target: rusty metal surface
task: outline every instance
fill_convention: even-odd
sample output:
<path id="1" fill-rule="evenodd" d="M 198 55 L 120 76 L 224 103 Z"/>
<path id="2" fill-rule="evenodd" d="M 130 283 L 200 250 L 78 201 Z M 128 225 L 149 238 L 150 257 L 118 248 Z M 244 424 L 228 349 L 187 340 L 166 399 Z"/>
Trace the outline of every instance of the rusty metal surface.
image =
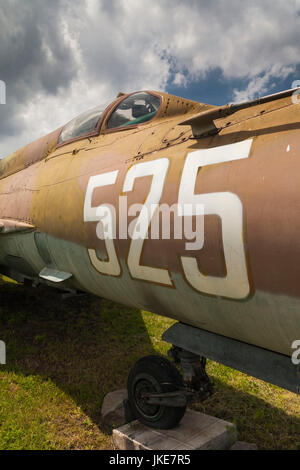
<path id="1" fill-rule="evenodd" d="M 53 151 L 56 146 L 58 137 L 60 133 L 62 128 L 60 128 L 47 135 L 29 144 L 23 148 L 17 151 L 5 158 L 0 161 L 0 179 L 4 178 L 22 170 L 45 158 L 49 154 Z"/>
<path id="2" fill-rule="evenodd" d="M 0 219 L 0 233 L 7 233 L 22 232 L 27 230 L 31 230 L 35 228 L 33 225 L 11 219 Z"/>
<path id="3" fill-rule="evenodd" d="M 221 130 L 216 135 L 194 139 L 190 124 L 178 125 L 186 119 L 214 107 L 161 93 L 162 107 L 156 119 L 126 130 L 107 132 L 104 127 L 111 111 L 103 118 L 99 135 L 74 141 L 58 148 L 56 144 L 61 128 L 0 162 L 0 218 L 32 224 L 45 238 L 42 242 L 50 257 L 52 267 L 74 275 L 69 281 L 78 288 L 127 304 L 175 318 L 200 328 L 289 355 L 292 340 L 300 338 L 300 219 L 299 215 L 300 199 L 299 183 L 300 163 L 300 107 L 292 103 L 290 96 L 236 111 L 234 115 L 216 120 L 215 125 Z M 118 197 L 124 193 L 124 182 L 131 168 L 142 163 L 168 160 L 168 166 L 160 203 L 172 205 L 178 201 L 182 175 L 188 156 L 200 150 L 224 148 L 229 145 L 250 141 L 251 147 L 248 158 L 201 166 L 198 170 L 194 194 L 235 194 L 242 204 L 242 233 L 249 290 L 246 295 L 235 298 L 226 295 L 210 294 L 195 289 L 185 274 L 181 258 L 187 256 L 196 260 L 199 271 L 206 276 L 207 282 L 225 279 L 227 274 L 221 218 L 213 213 L 205 215 L 204 248 L 186 253 L 184 240 L 144 240 L 140 265 L 153 267 L 169 276 L 170 285 L 139 279 L 132 275 L 128 261 L 131 240 L 117 238 L 114 243 L 120 270 L 116 275 L 108 275 L 97 271 L 91 261 L 91 252 L 99 261 L 108 259 L 106 244 L 97 237 L 96 230 L 97 222 L 85 222 L 83 215 L 88 184 L 91 176 L 118 171 L 115 184 L 96 188 L 92 196 L 92 206 L 96 207 L 104 203 L 118 207 Z M 38 248 L 33 233 L 0 235 L 0 264 L 5 266 L 5 257 L 9 255 L 21 257 L 30 264 L 36 275 L 49 264 Z M 128 204 L 145 202 L 152 183 L 152 175 L 135 179 L 133 190 L 128 192 Z"/>

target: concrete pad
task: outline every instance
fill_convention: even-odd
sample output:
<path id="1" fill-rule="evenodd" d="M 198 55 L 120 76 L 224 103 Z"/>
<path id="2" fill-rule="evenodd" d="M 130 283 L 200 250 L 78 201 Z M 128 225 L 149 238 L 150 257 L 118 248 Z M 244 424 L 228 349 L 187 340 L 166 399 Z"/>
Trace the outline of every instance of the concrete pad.
<path id="1" fill-rule="evenodd" d="M 237 441 L 231 448 L 230 450 L 258 450 L 258 448 L 256 444 L 252 443 L 245 442 L 241 441 Z"/>
<path id="2" fill-rule="evenodd" d="M 136 420 L 117 429 L 113 430 L 113 440 L 116 447 L 121 450 L 206 450 L 229 449 L 236 441 L 236 428 L 234 424 L 222 420 L 202 413 L 191 410 L 187 410 L 185 415 L 181 422 L 176 428 L 169 430 L 159 430 L 150 428 L 143 425 Z"/>
<path id="3" fill-rule="evenodd" d="M 127 389 L 120 389 L 122 390 L 117 390 L 113 392 L 108 393 L 104 398 L 101 410 L 101 416 L 104 422 L 108 425 L 112 427 L 116 427 L 124 425 L 126 423 L 125 412 L 124 408 L 123 403 L 127 398 Z"/>

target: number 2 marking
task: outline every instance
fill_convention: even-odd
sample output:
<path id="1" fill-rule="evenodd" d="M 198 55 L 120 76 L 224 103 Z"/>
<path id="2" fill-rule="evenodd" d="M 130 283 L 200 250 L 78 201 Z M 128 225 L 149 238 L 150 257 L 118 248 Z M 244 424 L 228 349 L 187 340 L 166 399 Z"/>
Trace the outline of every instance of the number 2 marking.
<path id="1" fill-rule="evenodd" d="M 132 191 L 135 179 L 141 177 L 152 175 L 153 176 L 150 190 L 139 216 L 137 219 L 133 233 L 128 256 L 127 264 L 132 277 L 143 280 L 172 286 L 172 282 L 168 270 L 142 265 L 140 263 L 143 245 L 148 232 L 149 226 L 160 201 L 169 165 L 169 161 L 166 157 L 153 161 L 145 162 L 132 166 L 127 173 L 125 178 L 123 192 Z M 137 226 L 142 227 L 137 233 Z"/>

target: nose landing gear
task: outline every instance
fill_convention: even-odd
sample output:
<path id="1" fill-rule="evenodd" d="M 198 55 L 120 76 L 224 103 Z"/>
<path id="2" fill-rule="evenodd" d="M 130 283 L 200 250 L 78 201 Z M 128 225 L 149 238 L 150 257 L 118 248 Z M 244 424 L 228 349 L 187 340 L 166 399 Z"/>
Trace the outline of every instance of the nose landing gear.
<path id="1" fill-rule="evenodd" d="M 141 422 L 152 428 L 165 429 L 169 429 L 175 427 L 180 421 L 184 415 L 188 403 L 206 399 L 210 396 L 213 390 L 212 385 L 205 371 L 206 359 L 177 347 L 173 346 L 169 352 L 169 356 L 173 359 L 175 363 L 180 365 L 183 373 L 182 376 L 174 365 L 164 357 L 152 355 L 143 358 L 136 362 L 130 372 L 127 385 L 128 391 L 128 403 L 130 407 L 132 415 Z"/>
<path id="2" fill-rule="evenodd" d="M 164 429 L 168 429 L 176 426 L 183 416 L 186 409 L 186 403 L 185 399 L 176 401 L 176 393 L 183 388 L 183 383 L 182 378 L 175 366 L 163 357 L 151 355 L 143 358 L 136 362 L 129 374 L 127 387 L 128 389 L 128 399 L 133 415 L 143 423 L 150 427 Z"/>

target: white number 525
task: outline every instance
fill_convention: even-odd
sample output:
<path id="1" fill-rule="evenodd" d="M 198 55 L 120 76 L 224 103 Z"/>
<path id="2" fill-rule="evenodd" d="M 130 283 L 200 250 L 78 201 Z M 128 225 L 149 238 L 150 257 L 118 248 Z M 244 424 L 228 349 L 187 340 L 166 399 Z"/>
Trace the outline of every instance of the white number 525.
<path id="1" fill-rule="evenodd" d="M 182 210 L 181 216 L 194 215 L 184 213 L 184 207 L 196 207 L 201 204 L 204 209 L 204 215 L 218 215 L 221 219 L 223 248 L 226 266 L 226 277 L 207 276 L 200 271 L 195 257 L 182 256 L 181 261 L 183 272 L 186 280 L 198 292 L 211 295 L 237 299 L 244 299 L 249 295 L 250 289 L 243 235 L 243 206 L 239 197 L 231 192 L 219 192 L 200 194 L 195 194 L 195 188 L 198 171 L 200 167 L 249 158 L 252 142 L 252 138 L 241 142 L 213 148 L 197 150 L 189 153 L 186 158 L 179 187 L 178 206 Z M 151 211 L 145 224 L 145 219 L 151 205 L 159 205 L 163 190 L 169 166 L 169 159 L 161 158 L 156 160 L 138 163 L 130 168 L 125 177 L 123 188 L 123 192 L 132 191 L 135 179 L 147 176 L 153 176 L 150 190 L 144 204 L 147 211 L 141 211 L 136 223 L 142 223 L 144 230 L 141 238 L 132 238 L 129 250 L 127 263 L 131 276 L 136 279 L 148 281 L 167 286 L 173 286 L 169 270 L 149 266 L 141 265 L 141 256 L 143 247 L 153 215 Z M 115 184 L 118 174 L 118 170 L 90 177 L 87 189 L 84 207 L 84 222 L 100 221 L 101 209 L 106 206 L 92 207 L 92 196 L 95 188 Z M 120 276 L 121 270 L 113 238 L 107 236 L 105 239 L 108 261 L 103 261 L 98 258 L 95 250 L 88 249 L 91 262 L 97 271 L 103 274 L 114 276 Z"/>

